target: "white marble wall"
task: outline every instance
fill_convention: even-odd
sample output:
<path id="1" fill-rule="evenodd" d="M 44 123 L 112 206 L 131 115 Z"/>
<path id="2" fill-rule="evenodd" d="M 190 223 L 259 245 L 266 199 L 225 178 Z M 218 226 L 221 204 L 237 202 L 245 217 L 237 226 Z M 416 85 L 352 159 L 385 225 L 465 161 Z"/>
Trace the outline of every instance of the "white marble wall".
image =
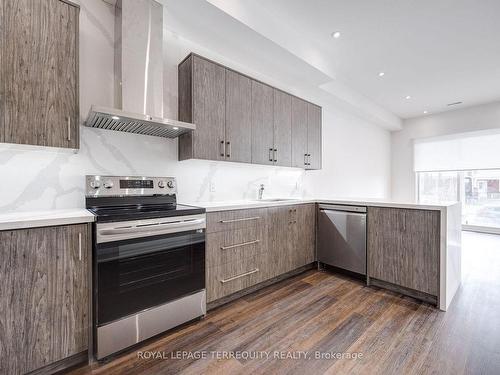
<path id="1" fill-rule="evenodd" d="M 186 202 L 249 199 L 255 198 L 261 182 L 266 185 L 266 194 L 277 196 L 294 196 L 301 197 L 303 193 L 302 184 L 304 174 L 303 170 L 295 169 L 255 166 L 243 164 L 200 161 L 196 160 L 181 162 L 177 162 L 177 141 L 147 136 L 139 136 L 81 127 L 81 148 L 79 152 L 30 146 L 0 145 L 0 172 L 3 182 L 0 186 L 0 211 L 31 210 L 84 207 L 84 174 L 133 175 L 177 176 L 179 191 L 179 200 Z"/>
<path id="2" fill-rule="evenodd" d="M 366 124 L 353 121 L 346 123 L 340 117 L 328 116 L 332 122 L 323 124 L 332 130 L 324 133 L 338 138 L 334 143 L 324 138 L 324 147 L 328 147 L 330 151 L 325 153 L 324 170 L 320 172 L 308 172 L 298 169 L 193 160 L 177 162 L 177 141 L 81 127 L 81 148 L 77 153 L 68 150 L 4 144 L 0 144 L 0 212 L 84 207 L 84 175 L 91 174 L 175 176 L 178 180 L 179 200 L 186 202 L 249 199 L 255 198 L 260 184 L 266 184 L 265 194 L 270 197 L 289 196 L 302 197 L 317 193 L 318 189 L 328 192 L 330 196 L 360 196 L 383 198 L 388 196 L 388 183 L 383 183 L 390 178 L 387 166 L 385 151 L 379 155 L 375 149 L 368 152 L 358 148 L 356 152 L 357 164 L 344 157 L 351 141 L 350 137 L 362 137 L 366 131 L 366 142 L 384 147 L 389 134 L 373 126 L 368 133 Z M 114 30 L 113 9 L 101 0 L 83 0 L 81 4 L 80 31 L 80 105 L 82 123 L 86 117 L 90 104 L 113 106 L 114 100 L 113 57 Z M 165 42 L 165 116 L 177 117 L 177 64 L 186 52 L 197 47 L 171 35 Z M 353 191 L 348 181 L 355 176 L 359 176 L 358 188 Z M 374 184 L 362 178 L 368 171 L 370 176 L 376 174 L 378 182 Z M 344 126 L 350 126 L 350 132 L 346 133 L 340 130 Z M 370 161 L 367 166 L 362 160 Z"/>

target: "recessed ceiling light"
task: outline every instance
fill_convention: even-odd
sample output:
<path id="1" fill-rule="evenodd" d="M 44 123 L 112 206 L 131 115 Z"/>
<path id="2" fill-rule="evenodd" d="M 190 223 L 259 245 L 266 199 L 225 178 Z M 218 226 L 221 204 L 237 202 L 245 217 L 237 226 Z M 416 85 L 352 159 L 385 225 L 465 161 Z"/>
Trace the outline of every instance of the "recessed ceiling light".
<path id="1" fill-rule="evenodd" d="M 178 130 L 180 128 L 176 127 L 173 127 L 173 130 Z"/>
<path id="2" fill-rule="evenodd" d="M 423 113 L 426 114 L 429 112 L 426 110 L 424 110 Z"/>
<path id="3" fill-rule="evenodd" d="M 412 98 L 410 97 L 412 96 L 408 95 L 404 98 L 408 100 Z"/>
<path id="4" fill-rule="evenodd" d="M 383 72 L 381 72 L 378 74 L 380 78 L 381 77 L 382 77 L 386 74 Z"/>
<path id="5" fill-rule="evenodd" d="M 114 120 L 118 120 L 121 118 L 117 116 L 112 116 L 112 119 Z"/>
<path id="6" fill-rule="evenodd" d="M 341 35 L 342 34 L 338 31 L 334 31 L 336 32 L 332 32 L 331 35 L 332 37 L 338 39 Z"/>

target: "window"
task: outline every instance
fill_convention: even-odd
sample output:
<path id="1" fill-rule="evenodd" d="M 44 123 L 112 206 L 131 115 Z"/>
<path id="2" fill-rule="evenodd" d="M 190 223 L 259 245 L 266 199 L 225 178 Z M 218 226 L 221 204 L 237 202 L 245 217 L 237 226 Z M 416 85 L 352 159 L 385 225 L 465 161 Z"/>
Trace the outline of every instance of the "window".
<path id="1" fill-rule="evenodd" d="M 456 200 L 462 202 L 462 224 L 472 227 L 480 227 L 500 229 L 500 169 L 490 169 L 488 170 L 477 170 L 434 172 L 417 172 L 418 194 L 418 201 L 421 203 L 437 203 Z"/>

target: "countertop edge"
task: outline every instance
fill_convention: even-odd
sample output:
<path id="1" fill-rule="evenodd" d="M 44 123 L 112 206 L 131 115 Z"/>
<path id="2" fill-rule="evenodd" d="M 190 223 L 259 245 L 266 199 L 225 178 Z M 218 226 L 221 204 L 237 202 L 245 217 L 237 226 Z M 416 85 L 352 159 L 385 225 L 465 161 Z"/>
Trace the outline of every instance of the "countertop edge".
<path id="1" fill-rule="evenodd" d="M 183 202 L 182 204 L 205 208 L 207 213 L 233 210 L 250 209 L 295 205 L 311 203 L 326 204 L 332 204 L 352 206 L 377 207 L 415 209 L 426 210 L 443 211 L 460 202 L 456 202 L 440 205 L 423 204 L 394 202 L 372 201 L 341 200 L 323 199 L 294 199 L 289 201 L 271 202 L 230 202 L 232 203 L 218 202 L 193 202 L 187 203 Z"/>
<path id="2" fill-rule="evenodd" d="M 0 215 L 0 231 L 23 229 L 67 225 L 91 223 L 95 221 L 94 215 L 84 209 L 73 212 L 71 211 L 51 211 L 32 213 L 32 217 L 28 216 L 31 213 L 24 213 L 26 212 L 19 213 L 19 217 L 16 218 L 14 213 L 10 213 L 6 215 Z"/>

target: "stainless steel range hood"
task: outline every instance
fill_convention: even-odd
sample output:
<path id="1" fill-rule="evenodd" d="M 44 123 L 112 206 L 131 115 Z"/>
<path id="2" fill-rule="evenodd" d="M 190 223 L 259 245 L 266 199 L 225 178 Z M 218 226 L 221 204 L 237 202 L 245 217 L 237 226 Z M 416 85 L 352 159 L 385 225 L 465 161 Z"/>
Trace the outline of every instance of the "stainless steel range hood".
<path id="1" fill-rule="evenodd" d="M 197 129 L 194 124 L 163 118 L 163 6 L 155 0 L 117 0 L 115 6 L 115 108 L 110 108 L 92 105 L 84 125 L 88 127 L 170 138 L 174 138 Z"/>

